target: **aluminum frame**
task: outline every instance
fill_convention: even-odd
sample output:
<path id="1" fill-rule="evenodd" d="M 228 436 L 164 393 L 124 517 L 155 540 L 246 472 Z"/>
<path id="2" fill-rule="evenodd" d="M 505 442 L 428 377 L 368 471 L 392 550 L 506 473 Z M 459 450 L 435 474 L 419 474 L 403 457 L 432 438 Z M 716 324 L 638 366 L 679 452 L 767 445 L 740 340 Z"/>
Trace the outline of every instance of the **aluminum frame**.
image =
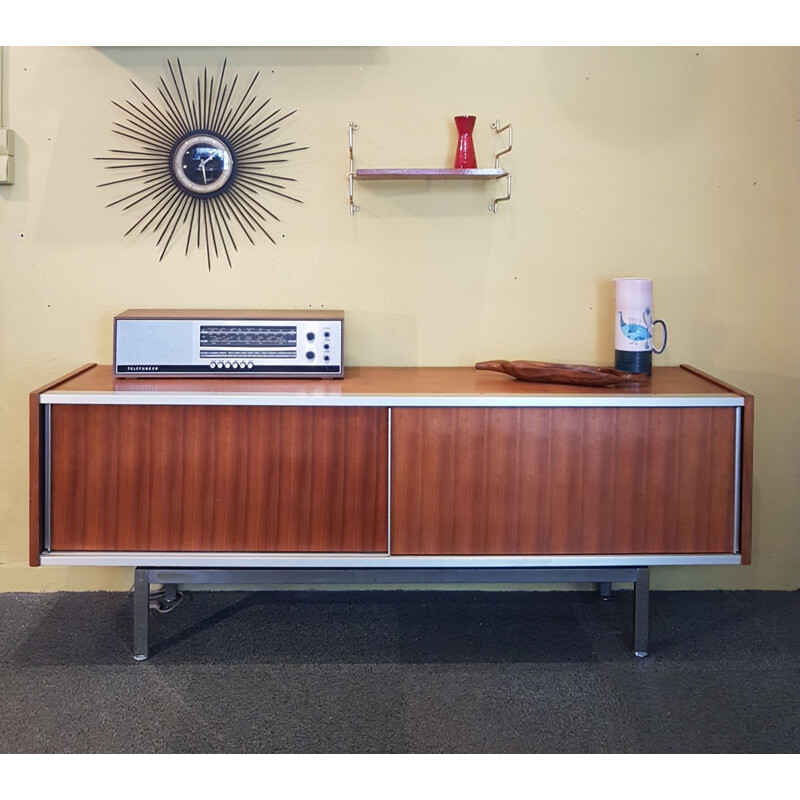
<path id="1" fill-rule="evenodd" d="M 532 408 L 567 408 L 744 407 L 744 397 L 717 394 L 699 395 L 665 395 L 651 396 L 623 395 L 593 396 L 564 394 L 496 396 L 482 395 L 348 395 L 325 393 L 328 386 L 326 381 L 324 387 L 317 393 L 276 392 L 267 394 L 243 389 L 235 394 L 215 391 L 160 392 L 156 393 L 119 391 L 80 393 L 54 389 L 40 396 L 40 403 L 47 404 L 114 405 L 279 406 L 384 407 L 388 409 L 395 407 Z"/>
<path id="2" fill-rule="evenodd" d="M 137 567 L 145 564 L 152 568 L 200 569 L 221 568 L 231 569 L 250 568 L 291 568 L 346 569 L 363 568 L 382 569 L 493 568 L 626 568 L 634 566 L 671 566 L 738 565 L 742 563 L 741 554 L 644 554 L 547 556 L 541 555 L 485 556 L 401 556 L 383 554 L 350 553 L 346 554 L 205 552 L 182 553 L 170 552 L 126 551 L 116 552 L 61 551 L 53 553 L 41 553 L 42 566 L 92 566 Z"/>

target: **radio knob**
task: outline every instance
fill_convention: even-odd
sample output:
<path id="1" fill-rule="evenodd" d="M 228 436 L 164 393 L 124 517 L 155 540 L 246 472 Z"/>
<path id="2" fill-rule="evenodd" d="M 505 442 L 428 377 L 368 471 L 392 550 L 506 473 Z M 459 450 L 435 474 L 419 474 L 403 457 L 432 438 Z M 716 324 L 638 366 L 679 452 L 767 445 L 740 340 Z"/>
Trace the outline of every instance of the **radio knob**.
<path id="1" fill-rule="evenodd" d="M 306 354 L 306 358 L 309 360 L 313 360 L 315 357 L 315 353 L 312 351 L 307 351 Z"/>
<path id="2" fill-rule="evenodd" d="M 224 365 L 226 369 L 230 369 L 231 367 L 231 363 L 229 362 L 225 362 Z"/>
<path id="3" fill-rule="evenodd" d="M 315 333 L 311 331 L 309 331 L 306 335 L 306 337 L 309 342 L 313 342 L 315 339 Z"/>
<path id="4" fill-rule="evenodd" d="M 215 369 L 216 367 L 216 363 L 211 361 L 209 365 L 210 369 Z"/>

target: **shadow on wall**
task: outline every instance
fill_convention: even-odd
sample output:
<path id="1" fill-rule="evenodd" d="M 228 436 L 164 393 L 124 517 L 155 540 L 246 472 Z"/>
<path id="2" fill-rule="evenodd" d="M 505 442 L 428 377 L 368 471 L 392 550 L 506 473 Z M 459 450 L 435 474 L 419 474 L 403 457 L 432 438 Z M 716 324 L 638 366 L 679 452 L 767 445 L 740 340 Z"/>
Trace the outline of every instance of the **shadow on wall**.
<path id="1" fill-rule="evenodd" d="M 116 64 L 132 72 L 142 67 L 149 72 L 151 68 L 162 69 L 168 60 L 179 58 L 186 68 L 206 67 L 210 70 L 217 71 L 226 58 L 238 68 L 252 67 L 263 70 L 272 67 L 361 66 L 375 66 L 389 64 L 389 47 L 216 47 L 175 47 L 138 46 L 134 47 L 100 47 L 94 48 Z"/>

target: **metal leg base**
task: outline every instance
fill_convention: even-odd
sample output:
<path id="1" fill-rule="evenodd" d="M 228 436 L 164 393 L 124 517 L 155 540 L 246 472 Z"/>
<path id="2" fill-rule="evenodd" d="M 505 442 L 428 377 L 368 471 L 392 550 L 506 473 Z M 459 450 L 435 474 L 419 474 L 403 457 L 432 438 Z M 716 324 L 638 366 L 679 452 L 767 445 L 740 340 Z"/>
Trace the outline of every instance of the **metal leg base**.
<path id="1" fill-rule="evenodd" d="M 649 652 L 649 567 L 527 568 L 351 568 L 330 569 L 302 568 L 269 569 L 265 568 L 215 568 L 205 569 L 183 568 L 155 568 L 137 567 L 135 571 L 133 599 L 133 658 L 139 662 L 149 658 L 148 616 L 151 606 L 150 583 L 164 584 L 164 592 L 152 607 L 161 612 L 173 610 L 187 594 L 176 591 L 178 584 L 215 584 L 266 585 L 272 587 L 323 584 L 377 585 L 382 584 L 488 583 L 507 584 L 546 583 L 598 583 L 602 599 L 610 597 L 612 582 L 634 582 L 634 612 L 633 627 L 634 653 L 636 657 L 646 657 Z"/>

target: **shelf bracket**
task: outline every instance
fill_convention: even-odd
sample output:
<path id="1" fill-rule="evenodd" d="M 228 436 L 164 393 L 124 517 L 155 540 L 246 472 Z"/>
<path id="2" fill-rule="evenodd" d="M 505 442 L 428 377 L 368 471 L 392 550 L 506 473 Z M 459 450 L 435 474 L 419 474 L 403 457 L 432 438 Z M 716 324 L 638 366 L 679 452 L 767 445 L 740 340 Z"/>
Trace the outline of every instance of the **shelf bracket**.
<path id="1" fill-rule="evenodd" d="M 350 214 L 353 215 L 361 209 L 354 203 L 354 182 L 355 172 L 353 146 L 353 132 L 358 129 L 358 124 L 350 122 L 349 127 L 349 170 L 348 174 Z"/>
<path id="2" fill-rule="evenodd" d="M 507 173 L 505 176 L 506 180 L 506 196 L 504 197 L 495 198 L 494 202 L 489 205 L 489 209 L 495 213 L 497 213 L 498 209 L 498 203 L 503 201 L 507 201 L 511 199 L 511 174 Z"/>
<path id="3" fill-rule="evenodd" d="M 501 127 L 499 119 L 489 126 L 499 134 L 508 130 L 508 147 L 495 155 L 495 169 L 500 169 L 500 158 L 511 151 L 513 146 L 513 127 L 511 123 Z M 497 214 L 499 202 L 507 201 L 511 199 L 511 174 L 506 172 L 506 196 L 497 198 L 488 208 Z"/>

